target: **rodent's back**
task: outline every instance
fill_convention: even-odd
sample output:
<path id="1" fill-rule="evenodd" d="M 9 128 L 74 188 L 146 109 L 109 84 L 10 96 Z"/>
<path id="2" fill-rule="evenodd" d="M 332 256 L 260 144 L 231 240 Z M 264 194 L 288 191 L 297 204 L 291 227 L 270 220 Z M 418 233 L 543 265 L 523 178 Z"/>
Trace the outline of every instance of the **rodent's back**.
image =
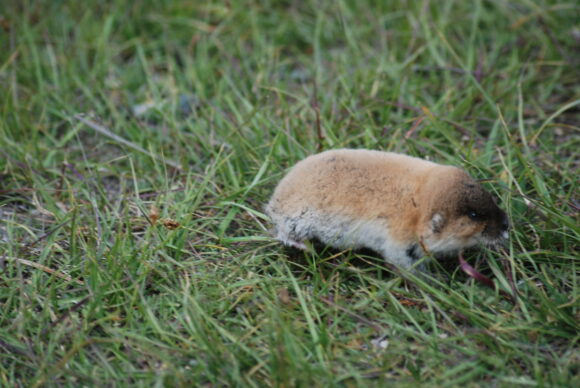
<path id="1" fill-rule="evenodd" d="M 404 155 L 380 151 L 340 149 L 328 151 L 308 157 L 295 165 L 277 187 L 269 207 L 274 211 L 289 214 L 298 212 L 307 207 L 348 216 L 371 218 L 380 217 L 382 212 L 385 217 L 392 213 L 405 210 L 401 205 L 415 192 L 417 182 L 432 169 L 438 167 L 437 164 Z"/>

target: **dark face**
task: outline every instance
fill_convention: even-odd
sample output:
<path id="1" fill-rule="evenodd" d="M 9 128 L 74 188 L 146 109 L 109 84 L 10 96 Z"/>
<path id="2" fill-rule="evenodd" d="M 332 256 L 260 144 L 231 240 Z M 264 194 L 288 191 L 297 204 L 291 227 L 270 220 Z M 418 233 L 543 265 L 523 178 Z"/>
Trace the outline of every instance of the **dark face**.
<path id="1" fill-rule="evenodd" d="M 480 184 L 473 182 L 463 183 L 464 188 L 459 194 L 459 198 L 457 211 L 460 213 L 457 216 L 466 218 L 482 227 L 481 236 L 487 243 L 496 243 L 508 237 L 509 221 L 505 212 L 498 207 L 490 193 L 483 189 Z"/>
<path id="2" fill-rule="evenodd" d="M 481 244 L 493 246 L 498 245 L 508 238 L 509 221 L 505 213 L 496 204 L 491 195 L 478 183 L 462 170 L 456 169 L 449 169 L 430 180 L 430 186 L 433 190 L 430 198 L 436 199 L 431 203 L 429 221 L 422 237 L 428 249 L 435 253 L 447 253 Z"/>

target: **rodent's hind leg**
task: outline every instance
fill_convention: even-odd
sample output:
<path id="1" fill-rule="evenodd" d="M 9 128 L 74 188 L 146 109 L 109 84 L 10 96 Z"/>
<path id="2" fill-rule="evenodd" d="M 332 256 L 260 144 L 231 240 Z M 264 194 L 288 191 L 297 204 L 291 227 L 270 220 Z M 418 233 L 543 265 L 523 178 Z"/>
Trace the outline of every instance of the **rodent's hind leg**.
<path id="1" fill-rule="evenodd" d="M 307 246 L 303 242 L 290 239 L 285 239 L 287 240 L 280 240 L 286 245 L 295 248 L 305 251 L 309 250 Z"/>
<path id="2" fill-rule="evenodd" d="M 280 229 L 279 228 L 276 235 L 276 239 L 283 243 L 284 245 L 302 250 L 306 251 L 308 248 L 306 244 L 302 241 L 293 237 L 290 233 L 285 233 L 285 231 Z"/>
<path id="3" fill-rule="evenodd" d="M 276 238 L 287 246 L 296 248 L 305 251 L 309 250 L 309 247 L 303 242 L 308 240 L 309 235 L 308 231 L 309 229 L 307 224 L 299 217 L 283 217 L 275 220 L 276 228 Z"/>

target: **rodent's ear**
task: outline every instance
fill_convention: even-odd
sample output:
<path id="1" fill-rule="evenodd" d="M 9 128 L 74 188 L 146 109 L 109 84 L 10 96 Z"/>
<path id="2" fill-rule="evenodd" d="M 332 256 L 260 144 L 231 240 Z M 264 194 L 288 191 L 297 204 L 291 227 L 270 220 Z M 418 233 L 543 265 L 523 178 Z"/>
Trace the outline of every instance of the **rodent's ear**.
<path id="1" fill-rule="evenodd" d="M 440 233 L 445 223 L 445 219 L 444 218 L 441 214 L 437 213 L 436 213 L 432 216 L 431 221 L 431 228 L 434 234 Z"/>

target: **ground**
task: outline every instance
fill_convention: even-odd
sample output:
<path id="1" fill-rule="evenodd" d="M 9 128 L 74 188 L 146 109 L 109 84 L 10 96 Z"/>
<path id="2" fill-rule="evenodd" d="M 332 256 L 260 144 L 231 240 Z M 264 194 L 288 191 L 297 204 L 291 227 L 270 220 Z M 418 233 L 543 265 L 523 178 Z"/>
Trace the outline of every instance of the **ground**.
<path id="1" fill-rule="evenodd" d="M 4 1 L 0 14 L 0 386 L 378 386 L 579 386 L 578 249 L 580 245 L 578 179 L 580 138 L 579 5 L 572 1 L 513 0 L 485 1 L 186 1 Z M 277 182 L 292 164 L 315 152 L 342 146 L 396 151 L 462 167 L 487 186 L 514 223 L 506 249 L 498 253 L 484 248 L 465 253 L 466 260 L 495 282 L 492 289 L 463 274 L 455 258 L 428 266 L 428 276 L 403 275 L 369 253 L 330 251 L 320 247 L 308 254 L 285 249 L 273 239 L 263 208 Z"/>

